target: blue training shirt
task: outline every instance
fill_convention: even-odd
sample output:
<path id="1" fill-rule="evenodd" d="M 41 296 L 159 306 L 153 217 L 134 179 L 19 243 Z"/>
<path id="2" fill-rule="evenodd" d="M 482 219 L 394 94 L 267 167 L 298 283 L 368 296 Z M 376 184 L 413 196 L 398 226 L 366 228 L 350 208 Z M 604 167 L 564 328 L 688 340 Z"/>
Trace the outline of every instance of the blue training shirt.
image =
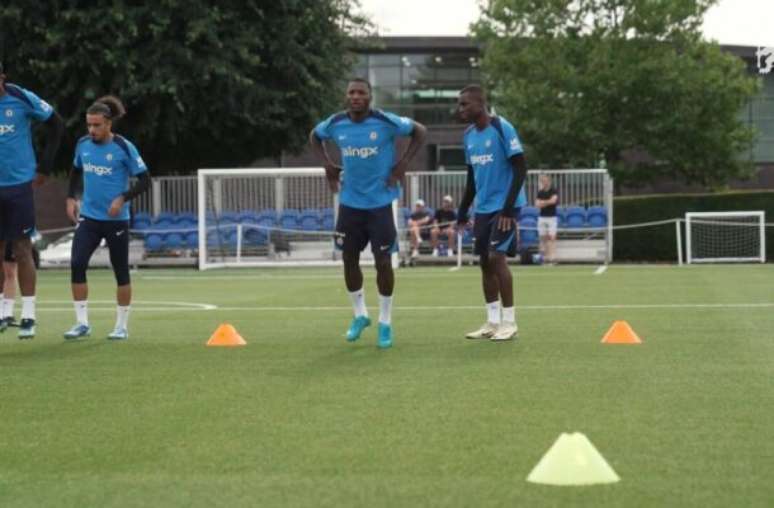
<path id="1" fill-rule="evenodd" d="M 6 92 L 0 99 L 0 187 L 23 184 L 34 179 L 37 163 L 33 147 L 31 127 L 32 121 L 47 121 L 53 113 L 53 109 L 50 105 L 33 93 L 16 85 L 5 83 Z"/>
<path id="2" fill-rule="evenodd" d="M 400 196 L 398 187 L 387 187 L 387 180 L 395 163 L 395 138 L 410 136 L 413 131 L 414 123 L 411 119 L 373 109 L 362 122 L 353 122 L 345 112 L 335 114 L 317 125 L 313 131 L 320 141 L 331 140 L 340 148 L 343 166 L 343 175 L 340 196 L 340 203 L 353 208 L 362 209 L 374 209 L 388 205 Z"/>
<path id="3" fill-rule="evenodd" d="M 114 135 L 112 140 L 105 143 L 95 143 L 88 135 L 81 138 L 77 145 L 73 164 L 75 168 L 82 170 L 84 186 L 82 200 L 81 215 L 96 220 L 119 220 L 126 221 L 130 218 L 129 203 L 125 204 L 117 217 L 108 216 L 108 211 L 114 199 L 129 189 L 130 177 L 146 172 L 147 168 L 138 151 L 132 143 L 119 135 Z"/>
<path id="4" fill-rule="evenodd" d="M 490 213 L 502 211 L 513 180 L 513 172 L 509 157 L 523 153 L 522 144 L 514 127 L 505 118 L 494 116 L 487 127 L 480 131 L 473 125 L 469 126 L 464 133 L 463 139 L 465 150 L 466 163 L 473 167 L 476 187 L 476 213 Z M 514 208 L 520 208 L 527 204 L 525 191 L 523 186 L 514 202 Z"/>

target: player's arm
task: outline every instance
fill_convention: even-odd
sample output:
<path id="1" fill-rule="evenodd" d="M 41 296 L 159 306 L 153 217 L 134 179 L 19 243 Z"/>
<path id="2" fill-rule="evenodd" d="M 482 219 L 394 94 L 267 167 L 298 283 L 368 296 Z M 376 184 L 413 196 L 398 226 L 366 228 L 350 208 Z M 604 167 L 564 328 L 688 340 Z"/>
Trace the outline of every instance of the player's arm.
<path id="1" fill-rule="evenodd" d="M 79 209 L 78 200 L 83 192 L 83 173 L 82 169 L 74 166 L 70 173 L 67 198 L 66 201 L 66 212 L 69 219 L 74 223 L 78 223 Z"/>
<path id="2" fill-rule="evenodd" d="M 457 222 L 462 228 L 468 221 L 468 210 L 474 200 L 476 193 L 474 171 L 472 165 L 467 165 L 467 177 L 465 190 L 457 212 Z"/>
<path id="3" fill-rule="evenodd" d="M 47 176 L 52 172 L 55 156 L 59 148 L 64 130 L 64 123 L 59 114 L 54 111 L 46 121 L 42 124 L 45 131 L 44 141 L 44 145 L 37 170 L 37 175 L 35 181 L 36 186 L 42 184 Z"/>
<path id="4" fill-rule="evenodd" d="M 549 206 L 556 205 L 558 202 L 558 193 L 554 193 L 549 199 L 545 200 L 544 201 L 544 206 Z"/>
<path id="5" fill-rule="evenodd" d="M 523 153 L 519 153 L 511 156 L 509 159 L 513 174 L 512 182 L 498 221 L 498 228 L 503 231 L 507 231 L 512 228 L 515 217 L 515 211 L 514 207 L 517 197 L 523 186 L 527 176 L 527 169 L 526 160 Z"/>
<path id="6" fill-rule="evenodd" d="M 133 185 L 126 191 L 122 193 L 113 200 L 107 214 L 113 217 L 118 216 L 124 204 L 128 202 L 147 191 L 150 187 L 151 183 L 151 178 L 148 171 L 144 171 L 135 175 L 137 179 Z"/>
<path id="7" fill-rule="evenodd" d="M 413 127 L 410 135 L 411 141 L 406 151 L 401 159 L 393 168 L 388 179 L 388 186 L 394 186 L 403 179 L 408 168 L 408 164 L 414 157 L 420 148 L 424 145 L 427 132 L 427 128 L 423 125 L 413 120 Z"/>
<path id="8" fill-rule="evenodd" d="M 342 170 L 341 166 L 333 163 L 326 149 L 324 142 L 318 136 L 315 129 L 311 129 L 309 136 L 309 143 L 313 152 L 323 163 L 329 187 L 333 193 L 339 192 L 339 175 Z"/>

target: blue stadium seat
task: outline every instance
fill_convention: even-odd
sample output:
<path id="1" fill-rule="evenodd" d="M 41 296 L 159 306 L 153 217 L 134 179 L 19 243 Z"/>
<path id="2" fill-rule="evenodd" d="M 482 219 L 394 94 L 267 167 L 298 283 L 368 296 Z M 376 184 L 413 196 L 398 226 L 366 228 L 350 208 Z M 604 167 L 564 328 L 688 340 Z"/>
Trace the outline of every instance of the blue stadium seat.
<path id="1" fill-rule="evenodd" d="M 539 235 L 537 229 L 537 220 L 533 217 L 523 217 L 519 222 L 519 241 L 522 248 L 527 246 L 536 245 L 539 241 Z"/>
<path id="2" fill-rule="evenodd" d="M 566 208 L 564 207 L 558 206 L 557 209 L 557 216 L 558 228 L 562 228 L 566 227 Z"/>
<path id="3" fill-rule="evenodd" d="M 248 211 L 242 211 L 239 213 L 237 218 L 239 223 L 246 224 L 255 224 L 258 222 L 259 218 L 258 214 L 254 211 L 250 210 Z"/>
<path id="4" fill-rule="evenodd" d="M 156 223 L 160 220 L 168 220 L 172 221 L 176 218 L 176 214 L 172 212 L 160 212 L 155 218 Z"/>
<path id="5" fill-rule="evenodd" d="M 244 233 L 244 243 L 248 245 L 265 245 L 267 242 L 267 235 L 264 231 L 256 229 L 247 229 Z"/>
<path id="6" fill-rule="evenodd" d="M 257 212 L 258 221 L 259 220 L 261 220 L 265 218 L 271 218 L 275 220 L 276 220 L 277 214 L 276 210 L 274 209 L 262 209 Z"/>
<path id="7" fill-rule="evenodd" d="M 149 229 L 151 226 L 151 221 L 149 217 L 139 217 L 139 218 L 135 216 L 133 223 L 133 229 L 140 230 Z"/>
<path id="8" fill-rule="evenodd" d="M 471 228 L 466 228 L 463 235 L 463 239 L 462 240 L 464 245 L 469 245 L 473 243 L 474 241 L 473 229 Z"/>
<path id="9" fill-rule="evenodd" d="M 234 224 L 240 222 L 238 221 L 239 213 L 226 211 L 221 213 L 216 219 L 219 224 Z"/>
<path id="10" fill-rule="evenodd" d="M 133 219 L 136 220 L 140 219 L 149 221 L 150 223 L 152 220 L 152 218 L 150 214 L 146 212 L 137 212 L 133 214 Z"/>
<path id="11" fill-rule="evenodd" d="M 279 226 L 284 229 L 299 229 L 299 211 L 295 209 L 286 209 L 279 215 Z"/>
<path id="12" fill-rule="evenodd" d="M 325 231 L 333 231 L 335 228 L 335 217 L 331 214 L 332 215 L 323 214 L 320 224 L 320 230 Z"/>
<path id="13" fill-rule="evenodd" d="M 199 238 L 198 231 L 194 231 L 186 234 L 185 237 L 185 245 L 187 248 L 194 249 L 198 248 L 198 242 Z"/>
<path id="14" fill-rule="evenodd" d="M 520 219 L 528 217 L 533 217 L 536 221 L 540 214 L 540 209 L 536 207 L 530 206 L 526 206 L 521 208 L 519 218 Z"/>
<path id="15" fill-rule="evenodd" d="M 586 221 L 586 212 L 585 208 L 581 207 L 567 207 L 566 212 L 565 227 L 570 228 L 584 228 Z"/>
<path id="16" fill-rule="evenodd" d="M 320 230 L 320 224 L 321 222 L 318 215 L 301 214 L 298 220 L 298 225 L 302 230 L 307 231 L 316 231 Z"/>
<path id="17" fill-rule="evenodd" d="M 175 227 L 174 222 L 171 217 L 167 215 L 163 217 L 160 215 L 154 222 L 151 227 L 151 229 L 158 230 L 171 229 Z"/>
<path id="18" fill-rule="evenodd" d="M 163 243 L 165 248 L 170 249 L 181 249 L 184 245 L 184 238 L 183 234 L 174 232 L 163 235 Z"/>
<path id="19" fill-rule="evenodd" d="M 593 206 L 588 208 L 587 213 L 587 220 L 590 227 L 606 227 L 608 222 L 607 211 L 605 207 L 599 206 Z"/>
<path id="20" fill-rule="evenodd" d="M 162 250 L 163 242 L 163 238 L 161 234 L 154 233 L 148 234 L 145 238 L 145 246 L 146 250 L 151 251 L 158 251 Z"/>

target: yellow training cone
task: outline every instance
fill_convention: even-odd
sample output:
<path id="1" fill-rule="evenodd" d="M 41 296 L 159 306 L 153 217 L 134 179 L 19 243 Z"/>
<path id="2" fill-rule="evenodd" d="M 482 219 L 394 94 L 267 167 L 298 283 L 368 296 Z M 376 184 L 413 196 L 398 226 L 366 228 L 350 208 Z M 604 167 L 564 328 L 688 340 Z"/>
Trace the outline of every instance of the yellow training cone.
<path id="1" fill-rule="evenodd" d="M 556 441 L 541 459 L 528 476 L 527 481 L 534 483 L 558 486 L 580 486 L 618 482 L 620 478 L 584 434 L 580 433 L 562 433 Z"/>

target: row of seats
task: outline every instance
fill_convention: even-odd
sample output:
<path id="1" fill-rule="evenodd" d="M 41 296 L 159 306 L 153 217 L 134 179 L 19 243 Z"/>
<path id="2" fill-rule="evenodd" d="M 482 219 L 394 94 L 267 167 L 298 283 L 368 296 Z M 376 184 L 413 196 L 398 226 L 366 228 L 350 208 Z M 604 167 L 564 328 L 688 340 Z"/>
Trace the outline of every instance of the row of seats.
<path id="1" fill-rule="evenodd" d="M 267 228 L 293 229 L 303 231 L 333 231 L 335 222 L 333 208 L 325 208 L 319 209 L 309 208 L 300 210 L 296 209 L 286 209 L 278 213 L 273 208 L 258 211 L 224 212 L 216 216 L 209 214 L 208 223 L 220 228 L 208 234 L 208 244 L 212 246 L 227 245 L 231 246 L 236 245 L 236 224 L 254 225 Z M 195 229 L 198 223 L 198 217 L 192 213 L 172 213 L 164 212 L 153 218 L 146 213 L 137 213 L 134 217 L 134 230 L 151 230 L 145 236 L 146 248 L 155 251 L 169 249 L 198 248 L 198 233 Z M 582 207 L 557 207 L 557 215 L 560 228 L 606 227 L 608 221 L 607 210 L 599 205 L 587 209 Z M 522 245 L 532 245 L 538 242 L 537 222 L 539 215 L 539 209 L 535 207 L 523 207 L 518 220 Z M 242 241 L 246 245 L 264 245 L 268 243 L 268 232 L 263 230 L 245 228 Z M 410 209 L 403 207 L 400 211 L 404 225 L 410 215 Z M 466 230 L 463 236 L 463 242 L 467 244 L 472 242 L 472 231 Z"/>

